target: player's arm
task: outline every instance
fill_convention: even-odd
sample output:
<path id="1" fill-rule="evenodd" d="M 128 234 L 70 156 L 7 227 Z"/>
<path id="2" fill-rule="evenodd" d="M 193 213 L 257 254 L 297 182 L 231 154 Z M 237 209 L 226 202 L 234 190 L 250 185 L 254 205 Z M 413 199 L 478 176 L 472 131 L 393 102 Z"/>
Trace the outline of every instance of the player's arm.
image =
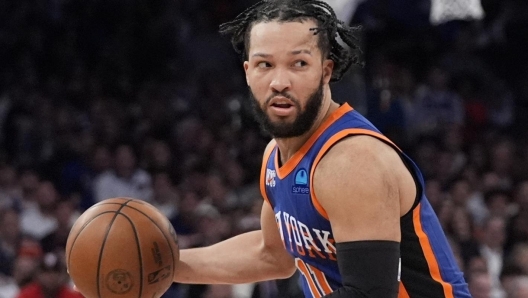
<path id="1" fill-rule="evenodd" d="M 275 219 L 274 213 L 269 203 L 264 201 L 261 213 L 261 230 L 245 233 L 208 247 L 183 250 L 181 252 L 179 265 L 176 269 L 175 282 L 186 283 L 214 284 L 221 283 L 245 283 L 273 279 L 289 278 L 296 270 L 293 258 L 285 250 Z M 275 144 L 273 140 L 268 145 L 265 152 L 270 151 Z"/>
<path id="2" fill-rule="evenodd" d="M 291 276 L 295 270 L 294 260 L 285 250 L 280 237 L 272 208 L 268 203 L 264 202 L 261 215 L 261 230 L 242 234 L 208 247 L 181 250 L 179 265 L 176 269 L 175 282 L 183 283 L 216 284 L 226 283 L 230 284 L 239 283 L 246 283 L 265 280 L 286 278 Z"/>
<path id="3" fill-rule="evenodd" d="M 357 297 L 388 298 L 397 297 L 398 291 L 400 228 L 400 183 L 403 179 L 412 178 L 394 149 L 374 138 L 367 136 L 355 136 L 343 140 L 333 146 L 320 161 L 314 173 L 313 184 L 316 197 L 326 212 L 331 224 L 336 244 L 336 253 L 343 287 L 325 297 L 333 298 L 344 297 L 353 298 Z"/>

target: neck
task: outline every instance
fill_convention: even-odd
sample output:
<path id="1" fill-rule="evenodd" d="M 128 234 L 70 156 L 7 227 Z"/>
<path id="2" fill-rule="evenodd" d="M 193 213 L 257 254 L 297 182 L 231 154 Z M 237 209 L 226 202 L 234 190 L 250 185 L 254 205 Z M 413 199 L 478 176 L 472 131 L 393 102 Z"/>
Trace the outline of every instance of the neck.
<path id="1" fill-rule="evenodd" d="M 339 104 L 331 100 L 325 100 L 321 109 L 321 113 L 319 114 L 312 127 L 309 131 L 300 136 L 291 138 L 275 138 L 280 152 L 280 160 L 282 164 L 286 163 L 306 142 L 313 134 L 336 109 L 339 108 Z M 329 91 L 325 93 L 325 98 L 332 98 Z"/>

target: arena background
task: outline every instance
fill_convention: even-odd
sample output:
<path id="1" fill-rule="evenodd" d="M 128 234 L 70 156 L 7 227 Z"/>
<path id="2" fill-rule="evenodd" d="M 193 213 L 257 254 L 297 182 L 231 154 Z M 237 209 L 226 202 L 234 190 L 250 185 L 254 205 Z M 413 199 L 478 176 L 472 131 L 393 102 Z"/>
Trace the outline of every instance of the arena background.
<path id="1" fill-rule="evenodd" d="M 135 0 L 127 1 L 21 0 L 0 2 L 0 298 L 18 297 L 18 290 L 40 282 L 42 269 L 60 271 L 65 242 L 72 220 L 95 202 L 113 196 L 131 196 L 152 202 L 172 220 L 182 247 L 209 245 L 236 234 L 258 228 L 261 199 L 257 184 L 262 151 L 268 140 L 248 114 L 248 92 L 241 65 L 228 41 L 217 33 L 218 25 L 231 19 L 255 1 L 231 0 Z M 445 230 L 474 297 L 527 297 L 528 285 L 528 2 L 524 0 L 481 0 L 485 16 L 479 20 L 455 20 L 432 25 L 430 0 L 365 0 L 338 11 L 353 25 L 361 24 L 365 66 L 353 68 L 343 80 L 333 86 L 335 100 L 352 104 L 415 159 L 426 177 L 426 190 Z M 288 280 L 240 286 L 192 286 L 175 284 L 164 297 L 191 298 L 250 297 L 301 297 L 296 276 Z"/>

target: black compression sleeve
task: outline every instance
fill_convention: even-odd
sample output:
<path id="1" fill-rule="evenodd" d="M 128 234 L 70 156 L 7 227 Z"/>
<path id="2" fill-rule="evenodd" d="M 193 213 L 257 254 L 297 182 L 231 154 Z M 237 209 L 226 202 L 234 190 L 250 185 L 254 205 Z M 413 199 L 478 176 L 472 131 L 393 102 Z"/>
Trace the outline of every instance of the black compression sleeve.
<path id="1" fill-rule="evenodd" d="M 324 297 L 329 298 L 397 298 L 399 286 L 400 246 L 399 242 L 389 241 L 381 241 L 373 240 L 371 241 L 360 241 L 337 243 L 336 248 L 337 261 L 342 279 L 343 287 Z"/>

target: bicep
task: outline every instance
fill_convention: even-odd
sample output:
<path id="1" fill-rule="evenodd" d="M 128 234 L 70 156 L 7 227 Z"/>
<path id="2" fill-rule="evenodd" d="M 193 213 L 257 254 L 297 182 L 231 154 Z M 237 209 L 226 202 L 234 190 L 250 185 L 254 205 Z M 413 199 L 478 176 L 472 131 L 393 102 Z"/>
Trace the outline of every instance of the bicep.
<path id="1" fill-rule="evenodd" d="M 274 248 L 284 248 L 283 242 L 281 236 L 277 222 L 275 219 L 275 215 L 272 208 L 268 202 L 264 201 L 263 204 L 261 214 L 261 227 L 263 235 L 263 245 L 267 247 Z"/>
<path id="2" fill-rule="evenodd" d="M 315 171 L 314 178 L 314 190 L 319 201 L 327 213 L 336 242 L 360 241 L 365 240 L 381 240 L 400 241 L 401 237 L 400 226 L 400 205 L 397 179 L 394 174 L 390 172 L 390 163 L 388 162 L 392 157 L 388 157 L 378 151 L 363 145 L 357 145 L 347 139 L 334 146 L 320 162 Z M 389 148 L 393 153 L 397 155 L 393 150 Z"/>

